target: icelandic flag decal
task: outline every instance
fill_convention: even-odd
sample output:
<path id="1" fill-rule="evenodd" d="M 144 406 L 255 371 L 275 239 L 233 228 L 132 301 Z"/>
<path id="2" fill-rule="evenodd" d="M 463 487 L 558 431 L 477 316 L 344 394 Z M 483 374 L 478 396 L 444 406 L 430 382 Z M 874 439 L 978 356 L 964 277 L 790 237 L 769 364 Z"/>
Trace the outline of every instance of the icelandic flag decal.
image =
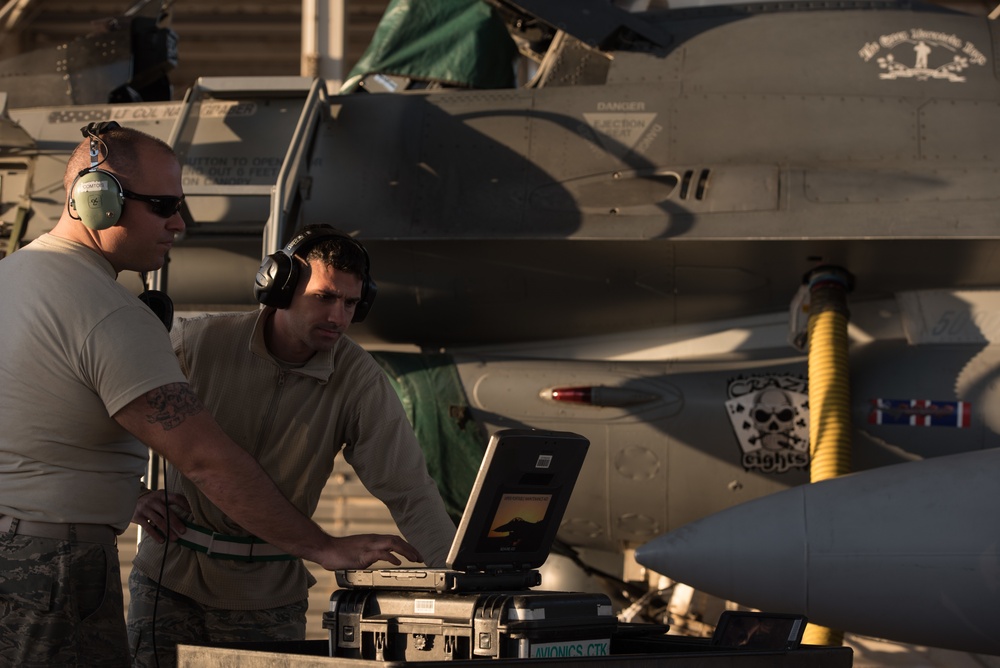
<path id="1" fill-rule="evenodd" d="M 971 425 L 971 403 L 962 401 L 901 400 L 881 399 L 871 399 L 872 409 L 869 415 L 869 423 L 881 425 L 936 426 L 965 428 Z"/>

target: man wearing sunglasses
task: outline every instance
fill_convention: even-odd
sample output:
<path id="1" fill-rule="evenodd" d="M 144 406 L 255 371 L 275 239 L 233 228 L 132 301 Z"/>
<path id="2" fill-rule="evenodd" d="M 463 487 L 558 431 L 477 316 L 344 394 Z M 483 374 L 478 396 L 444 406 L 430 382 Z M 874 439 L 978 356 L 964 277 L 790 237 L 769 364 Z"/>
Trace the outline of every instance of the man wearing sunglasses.
<path id="1" fill-rule="evenodd" d="M 400 563 L 395 553 L 414 561 L 421 555 L 400 537 L 376 535 L 331 537 L 289 503 L 251 455 L 227 437 L 189 387 L 175 357 L 166 331 L 153 312 L 115 280 L 120 272 L 158 270 L 184 224 L 178 212 L 183 197 L 180 164 L 170 147 L 156 138 L 116 125 L 94 128 L 70 157 L 65 176 L 68 203 L 54 228 L 0 262 L 0 337 L 6 348 L 0 368 L 0 665 L 131 666 L 125 626 L 116 539 L 133 515 L 150 448 L 176 467 L 233 520 L 278 548 L 333 569 L 365 566 L 382 559 Z M 88 206 L 102 209 L 95 217 L 83 212 Z"/>

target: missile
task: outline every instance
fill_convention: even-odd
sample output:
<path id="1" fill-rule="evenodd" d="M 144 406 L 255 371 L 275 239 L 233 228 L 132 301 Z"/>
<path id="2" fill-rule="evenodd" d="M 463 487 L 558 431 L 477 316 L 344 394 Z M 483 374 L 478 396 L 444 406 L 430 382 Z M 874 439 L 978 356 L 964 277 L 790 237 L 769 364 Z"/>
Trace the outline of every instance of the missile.
<path id="1" fill-rule="evenodd" d="M 987 654 L 1000 653 L 1000 449 L 989 449 L 888 466 L 788 489 L 732 507 L 670 531 L 637 548 L 635 556 L 639 564 L 699 590 L 761 610 L 805 614 L 811 622 L 836 629 L 903 642 Z"/>

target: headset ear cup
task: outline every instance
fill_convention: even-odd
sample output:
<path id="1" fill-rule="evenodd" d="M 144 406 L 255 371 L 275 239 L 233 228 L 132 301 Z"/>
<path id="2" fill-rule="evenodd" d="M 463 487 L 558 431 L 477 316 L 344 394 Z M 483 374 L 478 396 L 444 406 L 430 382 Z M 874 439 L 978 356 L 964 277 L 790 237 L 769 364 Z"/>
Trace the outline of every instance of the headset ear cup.
<path id="1" fill-rule="evenodd" d="M 138 295 L 138 299 L 148 306 L 164 325 L 168 332 L 171 331 L 174 317 L 174 306 L 172 300 L 167 293 L 159 290 L 147 290 Z"/>
<path id="2" fill-rule="evenodd" d="M 92 170 L 80 175 L 74 182 L 71 190 L 70 207 L 75 210 L 79 219 L 89 228 L 95 230 L 104 230 L 117 224 L 121 215 L 124 199 L 120 183 L 114 175 L 104 170 Z"/>
<path id="3" fill-rule="evenodd" d="M 360 323 L 365 319 L 370 311 L 377 294 L 377 285 L 370 275 L 366 275 L 364 281 L 361 301 L 357 305 L 352 320 L 353 323 Z"/>
<path id="4" fill-rule="evenodd" d="M 254 290 L 255 297 L 261 304 L 281 309 L 286 308 L 290 305 L 297 277 L 297 269 L 294 259 L 283 252 L 279 252 L 270 255 L 265 259 L 258 270 L 255 281 Z"/>

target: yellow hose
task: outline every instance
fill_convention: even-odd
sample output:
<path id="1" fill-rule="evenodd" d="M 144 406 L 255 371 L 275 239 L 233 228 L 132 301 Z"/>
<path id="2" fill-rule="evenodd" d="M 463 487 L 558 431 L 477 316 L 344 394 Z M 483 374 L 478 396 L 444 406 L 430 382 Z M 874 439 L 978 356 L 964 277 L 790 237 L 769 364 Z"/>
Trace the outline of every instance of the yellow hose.
<path id="1" fill-rule="evenodd" d="M 851 452 L 851 423 L 849 386 L 847 318 L 841 313 L 831 310 L 811 316 L 808 323 L 809 337 L 808 371 L 810 411 L 810 481 L 815 482 L 839 476 L 850 472 Z"/>
<path id="2" fill-rule="evenodd" d="M 824 275 L 811 292 L 810 316 L 808 322 L 808 366 L 810 417 L 810 481 L 815 482 L 836 477 L 850 472 L 851 454 L 851 425 L 848 357 L 849 343 L 847 330 L 846 283 L 839 280 L 829 280 L 830 275 Z M 815 645 L 842 645 L 844 632 L 809 623 L 804 634 L 803 643 Z"/>

